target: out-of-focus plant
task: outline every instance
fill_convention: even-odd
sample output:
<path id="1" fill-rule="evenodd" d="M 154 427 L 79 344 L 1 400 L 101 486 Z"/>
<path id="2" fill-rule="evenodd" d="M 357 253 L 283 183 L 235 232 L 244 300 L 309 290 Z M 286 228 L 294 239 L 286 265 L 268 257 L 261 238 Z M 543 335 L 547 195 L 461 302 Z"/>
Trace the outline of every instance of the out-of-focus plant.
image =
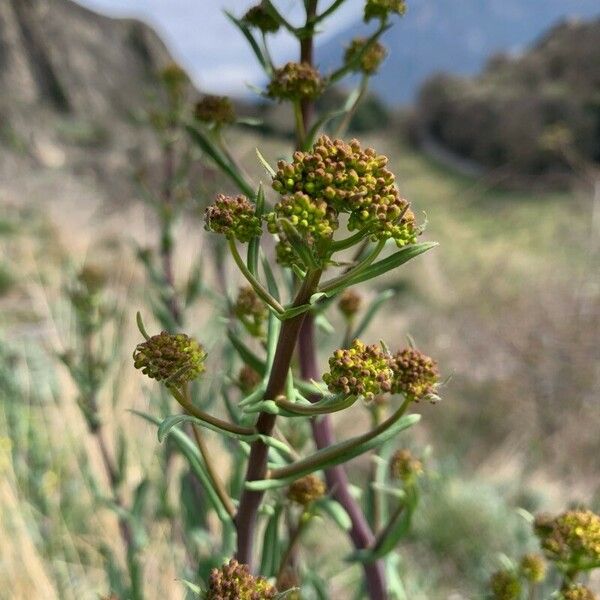
<path id="1" fill-rule="evenodd" d="M 187 126 L 191 138 L 240 191 L 238 196 L 219 195 L 205 211 L 205 229 L 221 236 L 246 283 L 236 302 L 224 310 L 230 321 L 227 336 L 243 367 L 238 378 L 227 377 L 220 388 L 228 418 L 215 414 L 214 389 L 203 381 L 207 364 L 213 378 L 217 368 L 200 343 L 183 333 L 148 334 L 140 316 L 137 321 L 144 338 L 133 353 L 135 366 L 164 386 L 184 411 L 164 419 L 142 415 L 157 424 L 160 441 L 171 435 L 202 483 L 211 506 L 221 523 L 221 539 L 215 538 L 209 560 L 215 568 L 203 593 L 209 598 L 267 598 L 299 588 L 324 598 L 327 594 L 325 580 L 303 568 L 299 552 L 305 532 L 315 518 L 330 518 L 349 536 L 354 548 L 347 558 L 362 565 L 364 578 L 358 592 L 372 598 L 404 597 L 396 546 L 408 531 L 417 502 L 421 463 L 406 451 L 395 452 L 397 434 L 418 422 L 420 416 L 406 413 L 416 401 L 437 399 L 439 375 L 436 363 L 412 346 L 390 352 L 385 343 L 366 344 L 360 340 L 389 293 L 382 294 L 361 312 L 360 302 L 348 296 L 352 287 L 382 276 L 432 248 L 434 243 L 417 243 L 421 230 L 407 200 L 400 195 L 386 157 L 354 140 L 347 142 L 340 138 L 386 52 L 378 41 L 394 16 L 406 10 L 402 0 L 367 0 L 364 20 L 377 23 L 372 36 L 352 42 L 339 69 L 322 75 L 314 65 L 314 37 L 344 1 L 336 0 L 319 12 L 318 0 L 305 0 L 305 22 L 297 26 L 288 21 L 271 1 L 264 1 L 240 18 L 228 15 L 247 40 L 269 79 L 264 96 L 290 104 L 296 125 L 296 151 L 274 167 L 257 154 L 271 181 L 274 200 L 239 167 L 221 132 L 235 119 L 225 98 L 209 97 L 200 102 Z M 314 325 L 333 335 L 325 313 L 338 296 L 347 325 L 322 377 L 317 361 Z M 336 443 L 331 416 L 361 402 L 371 414 L 368 432 Z M 315 100 L 343 77 L 358 72 L 362 74 L 359 86 L 339 109 L 317 116 L 314 109 Z M 372 451 L 379 457 L 366 495 L 356 498 L 344 466 L 350 459 Z M 276 67 L 268 49 L 268 36 L 281 27 L 298 39 L 301 60 Z M 231 473 L 218 467 L 218 455 L 206 443 L 207 430 L 221 434 L 232 457 Z M 273 236 L 278 271 L 269 258 L 270 242 L 262 242 L 264 228 Z M 178 425 L 192 424 L 192 439 Z M 229 370 L 233 358 L 230 352 L 223 357 Z M 332 138 L 322 132 L 330 125 L 335 127 Z M 237 402 L 230 398 L 236 387 L 240 390 Z M 234 555 L 235 560 L 218 569 Z"/>
<path id="2" fill-rule="evenodd" d="M 67 368 L 77 388 L 77 402 L 91 435 L 96 442 L 108 484 L 107 492 L 98 481 L 91 481 L 98 502 L 113 509 L 117 517 L 119 529 L 124 548 L 129 576 L 128 580 L 118 574 L 115 560 L 107 555 L 110 584 L 116 594 L 134 599 L 143 599 L 143 576 L 140 553 L 145 538 L 142 517 L 148 485 L 146 479 L 138 485 L 130 505 L 125 504 L 122 487 L 126 477 L 128 459 L 126 437 L 122 430 L 118 431 L 113 444 L 109 443 L 101 416 L 99 400 L 102 392 L 110 382 L 113 368 L 119 357 L 119 343 L 123 316 L 114 302 L 108 301 L 106 274 L 101 268 L 90 264 L 82 267 L 66 286 L 66 296 L 69 301 L 73 318 L 73 329 L 67 349 L 60 353 L 60 358 Z M 115 448 L 114 455 L 111 446 Z"/>
<path id="3" fill-rule="evenodd" d="M 543 554 L 525 554 L 517 564 L 504 556 L 505 567 L 492 575 L 489 584 L 489 597 L 493 600 L 520 600 L 524 598 L 554 598 L 558 600 L 594 600 L 598 597 L 582 580 L 594 570 L 600 568 L 600 516 L 590 510 L 576 509 L 567 511 L 556 516 L 541 514 L 535 518 L 531 517 L 533 530 L 539 542 Z"/>

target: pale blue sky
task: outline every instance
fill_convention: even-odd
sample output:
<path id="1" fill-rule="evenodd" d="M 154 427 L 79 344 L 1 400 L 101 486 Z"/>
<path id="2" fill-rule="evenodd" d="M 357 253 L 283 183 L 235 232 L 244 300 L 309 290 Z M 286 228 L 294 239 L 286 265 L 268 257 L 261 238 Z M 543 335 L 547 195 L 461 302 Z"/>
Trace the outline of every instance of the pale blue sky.
<path id="1" fill-rule="evenodd" d="M 245 83 L 258 84 L 261 80 L 261 71 L 241 35 L 224 16 L 222 12 L 225 8 L 238 15 L 257 2 L 249 0 L 76 0 L 81 4 L 101 12 L 114 16 L 138 17 L 151 24 L 166 42 L 177 59 L 187 68 L 199 87 L 220 93 L 243 94 L 247 89 Z M 363 0 L 347 0 L 342 10 L 327 23 L 327 35 L 332 35 L 353 21 L 360 19 Z M 276 56 L 295 57 L 296 45 L 289 35 L 282 33 L 273 38 L 273 51 Z M 298 7 L 302 4 L 297 0 L 280 0 L 277 4 L 290 19 L 297 17 Z"/>

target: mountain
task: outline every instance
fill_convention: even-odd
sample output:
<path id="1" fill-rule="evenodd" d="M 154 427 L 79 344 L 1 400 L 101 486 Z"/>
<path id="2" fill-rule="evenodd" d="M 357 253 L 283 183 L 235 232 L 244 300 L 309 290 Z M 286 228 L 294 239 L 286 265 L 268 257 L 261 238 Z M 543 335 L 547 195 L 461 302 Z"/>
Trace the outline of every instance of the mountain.
<path id="1" fill-rule="evenodd" d="M 31 167 L 66 168 L 69 173 L 95 177 L 97 183 L 108 188 L 131 178 L 132 156 L 151 153 L 157 145 L 137 117 L 139 111 L 148 105 L 149 95 L 157 90 L 157 72 L 173 60 L 154 30 L 137 20 L 108 18 L 86 9 L 70 0 L 0 0 L 0 176 L 14 170 L 14 164 Z"/>
<path id="2" fill-rule="evenodd" d="M 517 52 L 529 45 L 552 25 L 561 20 L 592 17 L 600 14 L 600 3 L 596 0 L 411 0 L 406 16 L 397 20 L 392 28 L 382 38 L 391 53 L 373 81 L 373 88 L 389 104 L 407 103 L 413 101 L 421 84 L 435 72 L 447 72 L 466 75 L 476 74 L 492 54 Z M 362 23 L 358 23 L 323 44 L 318 50 L 319 63 L 326 70 L 340 63 L 344 45 L 353 37 L 368 34 L 370 29 Z"/>

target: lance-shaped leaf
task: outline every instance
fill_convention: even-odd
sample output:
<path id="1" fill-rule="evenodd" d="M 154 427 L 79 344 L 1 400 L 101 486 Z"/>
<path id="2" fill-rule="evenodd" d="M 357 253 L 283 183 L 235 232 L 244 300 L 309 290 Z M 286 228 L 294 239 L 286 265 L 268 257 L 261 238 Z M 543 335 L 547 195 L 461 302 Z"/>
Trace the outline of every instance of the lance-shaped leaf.
<path id="1" fill-rule="evenodd" d="M 160 423 L 158 431 L 158 439 L 162 442 L 166 437 L 174 432 L 179 431 L 176 426 L 189 422 L 204 427 L 233 439 L 240 440 L 250 443 L 260 440 L 266 445 L 275 449 L 288 457 L 293 457 L 294 453 L 286 444 L 270 436 L 261 434 L 244 434 L 222 429 L 208 422 L 190 415 L 179 414 L 167 417 Z"/>
<path id="2" fill-rule="evenodd" d="M 258 261 L 260 250 L 260 235 L 252 238 L 248 244 L 247 257 L 247 268 L 254 277 L 258 277 Z M 256 203 L 255 216 L 261 220 L 264 212 L 265 202 L 265 193 L 262 184 L 260 184 L 256 195 Z"/>
<path id="3" fill-rule="evenodd" d="M 282 512 L 282 508 L 279 504 L 274 510 L 267 523 L 264 534 L 262 549 L 260 573 L 266 577 L 271 577 L 276 575 L 278 566 L 281 556 L 281 549 L 279 539 L 279 525 Z"/>
<path id="4" fill-rule="evenodd" d="M 255 151 L 261 165 L 265 168 L 265 169 L 267 173 L 271 178 L 275 178 L 276 174 L 275 170 L 272 167 L 266 159 L 259 150 L 257 147 Z"/>
<path id="5" fill-rule="evenodd" d="M 379 446 L 419 421 L 420 415 L 412 414 L 396 419 L 392 417 L 372 431 L 363 435 L 322 449 L 305 459 L 295 462 L 284 468 L 272 470 L 269 474 L 270 479 L 250 481 L 246 483 L 247 489 L 261 491 L 283 487 L 289 485 L 302 476 L 344 463 Z"/>
<path id="6" fill-rule="evenodd" d="M 187 124 L 186 128 L 191 138 L 217 165 L 225 173 L 231 178 L 243 194 L 250 198 L 254 198 L 254 187 L 248 183 L 245 178 L 239 171 L 236 166 L 232 164 L 228 157 L 221 151 L 205 132 L 196 126 Z"/>
<path id="7" fill-rule="evenodd" d="M 235 349 L 244 363 L 248 365 L 261 375 L 265 375 L 266 368 L 265 364 L 255 353 L 251 351 L 233 331 L 228 331 L 228 337 L 232 345 Z"/>
<path id="8" fill-rule="evenodd" d="M 342 276 L 333 280 L 324 283 L 320 290 L 329 297 L 335 295 L 348 287 L 361 283 L 380 276 L 398 267 L 412 259 L 439 245 L 435 242 L 426 242 L 407 246 L 392 255 L 370 265 L 353 276 L 346 277 Z"/>
<path id="9" fill-rule="evenodd" d="M 277 283 L 269 262 L 266 256 L 262 255 L 261 260 L 263 268 L 267 282 L 267 288 L 269 292 L 275 299 L 279 301 L 281 297 Z"/>
<path id="10" fill-rule="evenodd" d="M 332 498 L 325 497 L 319 499 L 314 502 L 314 508 L 318 511 L 325 513 L 334 521 L 339 528 L 346 532 L 350 531 L 352 527 L 352 521 L 346 511 L 341 504 Z"/>
<path id="11" fill-rule="evenodd" d="M 249 27 L 241 20 L 236 17 L 231 13 L 227 11 L 223 11 L 227 17 L 240 31 L 247 40 L 259 63 L 267 75 L 271 77 L 273 70 L 273 68 L 268 57 L 264 52 L 252 33 Z"/>
<path id="12" fill-rule="evenodd" d="M 197 448 L 188 436 L 183 432 L 179 430 L 174 430 L 172 434 L 173 439 L 193 471 L 201 482 L 209 501 L 213 507 L 219 519 L 224 523 L 232 525 L 233 523 L 230 516 L 218 495 L 214 489 L 212 482 Z M 149 422 L 159 426 L 161 423 L 160 419 L 139 411 L 132 411 L 132 412 Z"/>

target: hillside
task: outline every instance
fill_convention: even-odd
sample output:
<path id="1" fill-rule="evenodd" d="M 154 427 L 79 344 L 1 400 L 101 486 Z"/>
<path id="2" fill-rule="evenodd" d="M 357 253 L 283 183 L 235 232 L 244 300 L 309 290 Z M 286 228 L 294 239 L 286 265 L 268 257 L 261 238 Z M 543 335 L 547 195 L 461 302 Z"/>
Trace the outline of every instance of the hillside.
<path id="1" fill-rule="evenodd" d="M 421 92 L 414 121 L 420 137 L 432 139 L 459 155 L 492 169 L 501 169 L 518 178 L 556 178 L 571 169 L 574 160 L 589 163 L 600 163 L 600 19 L 584 23 L 565 23 L 554 28 L 526 53 L 516 59 L 499 55 L 491 60 L 483 72 L 475 78 L 440 75 L 430 79 Z"/>
<path id="2" fill-rule="evenodd" d="M 17 195 L 14 180 L 20 177 L 26 180 L 39 174 L 40 167 L 56 170 L 63 168 L 76 177 L 91 175 L 108 194 L 125 185 L 131 173 L 130 159 L 141 148 L 152 149 L 145 131 L 136 120 L 140 108 L 148 105 L 148 96 L 155 85 L 157 71 L 172 60 L 163 43 L 149 27 L 138 21 L 107 18 L 83 8 L 70 0 L 3 0 L 0 4 L 0 146 L 2 170 L 4 184 L 0 190 L 0 195 L 9 199 Z"/>
<path id="3" fill-rule="evenodd" d="M 465 75 L 473 75 L 483 67 L 489 56 L 498 52 L 518 51 L 530 44 L 555 22 L 569 18 L 588 18 L 600 14 L 600 6 L 596 0 L 461 0 L 413 0 L 405 17 L 394 27 L 384 35 L 383 40 L 391 52 L 372 86 L 389 104 L 408 103 L 414 99 L 421 84 L 436 72 L 448 72 Z M 319 50 L 320 63 L 326 68 L 338 63 L 347 39 L 357 35 L 364 35 L 368 29 L 364 24 L 358 23 L 325 43 Z"/>

